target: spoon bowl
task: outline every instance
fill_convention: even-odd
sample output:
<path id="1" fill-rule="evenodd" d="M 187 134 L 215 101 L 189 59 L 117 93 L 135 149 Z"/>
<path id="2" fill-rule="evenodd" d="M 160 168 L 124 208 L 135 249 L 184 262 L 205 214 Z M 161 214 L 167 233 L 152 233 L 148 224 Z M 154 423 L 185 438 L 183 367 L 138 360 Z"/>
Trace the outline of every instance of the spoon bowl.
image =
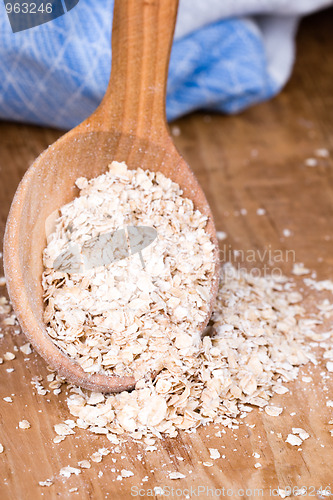
<path id="1" fill-rule="evenodd" d="M 77 127 L 66 134 L 41 154 L 25 174 L 15 195 L 7 222 L 4 243 L 4 263 L 8 289 L 14 310 L 26 337 L 46 361 L 71 383 L 92 390 L 107 392 L 116 392 L 133 389 L 135 378 L 112 376 L 100 373 L 88 374 L 55 345 L 47 333 L 43 317 L 44 306 L 41 279 L 43 268 L 42 254 L 46 244 L 45 224 L 50 214 L 74 199 L 79 194 L 74 182 L 79 177 L 93 178 L 105 172 L 111 161 L 125 161 L 130 169 L 142 168 L 161 172 L 181 186 L 185 197 L 190 198 L 198 210 L 208 217 L 207 231 L 215 247 L 215 274 L 212 280 L 209 311 L 201 327 L 202 332 L 209 320 L 217 293 L 219 269 L 218 247 L 212 214 L 204 194 L 192 171 L 177 151 L 170 137 L 165 118 L 165 98 L 168 64 L 177 10 L 178 0 L 115 0 L 112 41 L 112 68 L 110 82 L 104 98 L 95 113 Z"/>

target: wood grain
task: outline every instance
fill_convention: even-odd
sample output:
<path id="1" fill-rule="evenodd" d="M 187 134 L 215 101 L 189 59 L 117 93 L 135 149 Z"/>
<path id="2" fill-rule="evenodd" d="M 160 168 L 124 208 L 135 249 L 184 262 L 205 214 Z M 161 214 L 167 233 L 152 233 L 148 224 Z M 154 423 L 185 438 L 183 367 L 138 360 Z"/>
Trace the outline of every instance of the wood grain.
<path id="1" fill-rule="evenodd" d="M 329 378 L 324 385 L 320 374 L 322 366 L 302 369 L 303 374 L 311 372 L 314 384 L 305 384 L 301 379 L 290 385 L 291 394 L 275 397 L 274 401 L 286 408 L 278 419 L 256 411 L 246 421 L 257 426 L 253 429 L 245 426 L 228 432 L 221 438 L 214 438 L 215 428 L 206 427 L 195 434 L 182 433 L 177 439 L 167 439 L 158 445 L 158 452 L 143 452 L 142 463 L 136 458 L 142 447 L 128 440 L 121 455 L 114 453 L 79 476 L 64 480 L 55 477 L 62 466 L 73 465 L 109 442 L 81 431 L 57 446 L 52 443 L 54 424 L 69 417 L 64 401 L 65 393 L 59 399 L 53 395 L 39 396 L 34 394 L 30 382 L 33 376 L 47 374 L 45 362 L 35 353 L 25 362 L 22 353 L 17 353 L 17 359 L 0 366 L 0 441 L 6 449 L 0 457 L 0 500 L 34 500 L 38 498 L 131 499 L 131 487 L 140 484 L 143 477 L 150 476 L 141 486 L 146 489 L 165 485 L 185 489 L 200 485 L 213 488 L 231 488 L 235 494 L 231 498 L 254 498 L 248 494 L 240 496 L 239 488 L 264 488 L 264 495 L 260 498 L 270 498 L 270 488 L 293 486 L 332 487 L 333 443 L 327 423 L 333 417 L 331 408 L 326 407 L 326 398 L 333 399 L 333 383 Z M 219 229 L 227 232 L 228 238 L 224 243 L 235 249 L 290 249 L 295 251 L 296 260 L 317 271 L 319 279 L 333 278 L 333 242 L 332 228 L 333 206 L 333 52 L 332 11 L 327 11 L 304 20 L 298 39 L 297 63 L 291 81 L 277 98 L 234 117 L 197 114 L 177 121 L 182 134 L 175 138 L 179 149 L 194 170 L 210 202 Z M 0 126 L 0 226 L 2 235 L 10 203 L 19 181 L 29 165 L 42 150 L 60 136 L 61 132 L 2 122 Z M 301 452 L 283 442 L 293 426 L 308 429 L 312 437 L 304 442 Z M 317 168 L 306 167 L 303 160 L 313 156 L 315 149 L 324 147 L 331 151 L 330 158 L 320 160 Z M 22 335 L 6 335 L 1 341 L 1 352 L 13 351 L 14 346 L 24 344 Z M 227 458 L 217 460 L 211 468 L 201 464 L 209 459 L 208 447 L 218 448 Z M 111 468 L 135 470 L 135 477 L 118 481 Z M 178 470 L 186 475 L 185 479 L 174 481 L 167 480 L 167 471 Z M 54 476 L 54 486 L 42 489 L 37 482 Z M 24 417 L 32 423 L 31 429 L 24 431 L 16 428 Z M 13 404 L 5 403 L 2 398 L 15 393 Z M 294 235 L 283 239 L 282 231 L 288 227 Z M 265 207 L 266 215 L 257 216 L 256 209 Z M 286 262 L 282 267 L 290 273 L 292 262 Z M 245 207 L 249 214 L 243 217 L 237 212 Z M 254 451 L 262 455 L 259 460 L 251 456 Z M 16 369 L 12 374 L 5 371 L 10 365 Z M 253 468 L 257 460 L 263 465 L 260 469 Z M 317 494 L 307 495 L 299 498 L 318 498 Z M 78 493 L 68 493 L 72 487 L 78 487 Z M 280 431 L 284 439 L 277 438 Z"/>

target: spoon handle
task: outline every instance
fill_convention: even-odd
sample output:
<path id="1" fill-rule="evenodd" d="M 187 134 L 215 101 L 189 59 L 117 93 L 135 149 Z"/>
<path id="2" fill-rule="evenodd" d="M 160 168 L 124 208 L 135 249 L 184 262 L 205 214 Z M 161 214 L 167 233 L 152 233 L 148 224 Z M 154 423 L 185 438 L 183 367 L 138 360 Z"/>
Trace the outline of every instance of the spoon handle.
<path id="1" fill-rule="evenodd" d="M 125 134 L 131 134 L 161 143 L 168 136 L 165 113 L 166 87 L 169 61 L 178 6 L 178 0 L 115 0 L 112 36 L 112 65 L 110 81 L 104 98 L 93 118 L 104 129 L 110 130 L 115 129 Z"/>

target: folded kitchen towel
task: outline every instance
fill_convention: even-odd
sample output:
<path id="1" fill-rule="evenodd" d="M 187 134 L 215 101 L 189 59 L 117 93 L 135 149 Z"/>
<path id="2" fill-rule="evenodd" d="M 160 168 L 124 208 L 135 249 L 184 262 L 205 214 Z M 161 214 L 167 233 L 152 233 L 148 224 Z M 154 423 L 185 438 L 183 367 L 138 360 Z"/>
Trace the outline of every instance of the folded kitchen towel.
<path id="1" fill-rule="evenodd" d="M 269 98 L 278 93 L 290 76 L 294 59 L 294 39 L 299 19 L 303 15 L 332 4 L 332 0 L 214 0 L 181 0 L 170 64 L 167 94 L 167 115 L 169 120 L 198 109 L 235 113 L 249 106 Z M 6 13 L 5 2 L 0 2 L 0 118 L 68 129 L 76 125 L 92 113 L 99 103 L 106 89 L 110 73 L 111 51 L 110 43 L 113 5 L 113 0 L 79 0 L 76 6 L 62 16 L 36 27 L 13 33 Z"/>

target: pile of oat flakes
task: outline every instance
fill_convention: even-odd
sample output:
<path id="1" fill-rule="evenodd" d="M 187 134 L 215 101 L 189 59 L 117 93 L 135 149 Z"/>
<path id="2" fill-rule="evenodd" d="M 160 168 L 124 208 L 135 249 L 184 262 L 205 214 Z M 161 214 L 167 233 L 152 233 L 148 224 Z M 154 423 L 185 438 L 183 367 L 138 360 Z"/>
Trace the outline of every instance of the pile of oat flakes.
<path id="1" fill-rule="evenodd" d="M 206 231 L 207 218 L 194 208 L 192 201 L 182 196 L 180 187 L 162 174 L 139 169 L 130 171 L 124 163 L 112 162 L 107 172 L 89 181 L 85 178 L 79 178 L 76 183 L 80 190 L 80 195 L 61 209 L 53 231 L 48 237 L 48 245 L 44 252 L 44 264 L 43 285 L 46 307 L 44 317 L 48 333 L 56 345 L 80 365 L 89 374 L 100 372 L 119 375 L 133 375 L 136 380 L 148 372 L 160 371 L 167 363 L 171 363 L 170 370 L 174 370 L 173 356 L 166 356 L 172 350 L 176 360 L 178 350 L 190 357 L 197 349 L 200 338 L 200 325 L 205 322 L 210 305 L 210 296 L 215 270 L 215 248 Z M 78 255 L 71 255 L 70 250 L 75 244 L 80 250 L 93 239 L 129 226 L 153 227 L 157 232 L 157 238 L 143 253 L 144 267 L 138 253 L 113 262 L 109 265 L 88 268 L 80 273 L 69 273 L 55 268 L 54 264 L 60 256 L 64 254 L 65 265 Z"/>

